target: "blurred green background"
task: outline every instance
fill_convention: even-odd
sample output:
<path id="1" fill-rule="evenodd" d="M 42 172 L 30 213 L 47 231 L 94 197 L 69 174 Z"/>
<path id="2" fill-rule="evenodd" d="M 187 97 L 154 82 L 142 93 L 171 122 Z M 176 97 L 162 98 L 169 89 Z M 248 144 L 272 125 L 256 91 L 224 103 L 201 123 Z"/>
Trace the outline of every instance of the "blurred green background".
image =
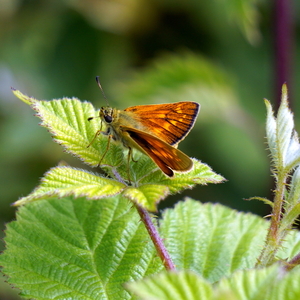
<path id="1" fill-rule="evenodd" d="M 222 174 L 228 181 L 219 185 L 202 186 L 167 199 L 160 207 L 171 206 L 179 199 L 189 196 L 202 201 L 220 202 L 236 209 L 264 215 L 269 214 L 269 208 L 260 202 L 243 200 L 252 196 L 271 197 L 272 183 L 264 127 L 266 113 L 263 98 L 267 98 L 274 103 L 276 88 L 274 82 L 274 29 L 272 1 L 257 0 L 213 1 L 145 0 L 23 0 L 0 0 L 0 165 L 0 217 L 1 237 L 4 225 L 15 217 L 15 209 L 10 204 L 31 191 L 38 183 L 41 176 L 50 168 L 57 165 L 62 160 L 76 167 L 85 167 L 77 160 L 64 153 L 61 147 L 54 143 L 46 130 L 38 125 L 39 119 L 33 116 L 33 111 L 11 94 L 10 86 L 38 99 L 74 97 L 92 102 L 98 108 L 106 103 L 94 80 L 98 74 L 111 106 L 123 109 L 132 105 L 163 103 L 179 101 L 198 101 L 202 106 L 196 125 L 188 137 L 180 145 L 180 149 L 210 165 L 216 172 Z M 299 75 L 297 71 L 300 60 L 299 43 L 300 1 L 294 1 L 294 14 L 295 20 L 293 64 L 294 78 L 289 84 L 297 126 L 300 115 L 300 109 L 295 99 L 300 97 Z M 9 288 L 0 284 L 0 299 L 9 299 L 3 290 Z"/>

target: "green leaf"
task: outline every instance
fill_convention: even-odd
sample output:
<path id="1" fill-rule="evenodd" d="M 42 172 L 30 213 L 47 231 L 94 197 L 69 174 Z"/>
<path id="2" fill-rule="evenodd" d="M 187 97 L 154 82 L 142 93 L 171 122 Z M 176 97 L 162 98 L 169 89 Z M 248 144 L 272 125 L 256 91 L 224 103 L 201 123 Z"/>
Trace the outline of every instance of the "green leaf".
<path id="1" fill-rule="evenodd" d="M 24 102 L 31 105 L 32 109 L 36 111 L 38 116 L 42 121 L 41 125 L 47 128 L 53 136 L 54 141 L 65 147 L 66 151 L 76 156 L 91 166 L 97 166 L 102 156 L 100 153 L 104 153 L 107 145 L 107 137 L 99 135 L 93 144 L 89 148 L 88 146 L 101 126 L 99 122 L 88 121 L 88 118 L 97 116 L 97 113 L 90 102 L 82 102 L 75 98 L 70 99 L 66 98 L 49 101 L 40 101 L 22 94 L 20 91 L 14 90 L 14 94 Z M 111 149 L 103 159 L 103 164 L 105 165 L 116 166 L 122 164 L 123 154 L 122 149 L 111 142 Z"/>
<path id="2" fill-rule="evenodd" d="M 300 202 L 300 169 L 298 166 L 293 174 L 290 185 L 288 196 L 286 200 L 286 201 L 288 204 L 289 205 L 294 205 Z"/>
<path id="3" fill-rule="evenodd" d="M 191 272 L 164 272 L 156 276 L 153 276 L 138 282 L 132 283 L 126 285 L 129 290 L 138 296 L 142 300 L 149 300 L 147 299 L 156 300 L 200 300 L 207 300 L 212 299 L 212 286 L 207 282 L 200 277 L 195 274 Z"/>
<path id="4" fill-rule="evenodd" d="M 12 87 L 12 91 L 16 97 L 17 97 L 25 103 L 29 105 L 31 105 L 36 102 L 39 101 L 33 97 L 30 97 L 24 94 Z"/>
<path id="5" fill-rule="evenodd" d="M 276 142 L 277 138 L 276 136 L 277 126 L 275 117 L 273 112 L 272 107 L 269 101 L 265 99 L 265 104 L 267 109 L 266 128 L 266 134 L 268 142 L 268 146 L 275 164 L 276 166 L 278 163 L 278 158 Z"/>
<path id="6" fill-rule="evenodd" d="M 146 208 L 150 211 L 155 211 L 156 209 L 156 204 L 159 200 L 163 199 L 169 194 L 169 190 L 168 187 L 163 185 L 145 184 L 146 185 L 142 185 L 137 188 L 129 187 L 124 191 L 122 195 L 127 198 L 141 205 Z"/>
<path id="7" fill-rule="evenodd" d="M 191 270 L 201 275 L 211 282 L 215 282 L 226 276 L 230 275 L 234 271 L 238 269 L 253 268 L 263 246 L 267 230 L 268 222 L 257 216 L 250 214 L 241 213 L 217 204 L 202 204 L 192 200 L 188 199 L 184 202 L 179 202 L 174 209 L 168 209 L 163 214 L 163 219 L 160 223 L 161 234 L 165 241 L 166 246 L 176 266 L 180 270 Z"/>
<path id="8" fill-rule="evenodd" d="M 266 129 L 268 141 L 268 145 L 271 151 L 272 159 L 277 170 L 285 170 L 285 172 L 290 172 L 294 168 L 300 163 L 300 146 L 297 132 L 295 132 L 294 128 L 294 124 L 293 115 L 288 106 L 288 93 L 287 86 L 284 84 L 282 88 L 282 97 L 281 102 L 276 119 L 273 114 L 272 108 L 268 100 L 265 101 L 267 109 L 267 118 Z"/>
<path id="9" fill-rule="evenodd" d="M 89 102 L 81 102 L 77 99 L 63 99 L 48 101 L 40 101 L 22 94 L 21 92 L 14 90 L 14 94 L 34 109 L 42 121 L 42 125 L 48 128 L 56 142 L 62 145 L 67 151 L 76 156 L 91 166 L 98 166 L 101 160 L 101 166 L 111 178 L 106 178 L 99 174 L 94 174 L 80 170 L 69 168 L 58 167 L 51 170 L 45 175 L 41 185 L 28 196 L 21 199 L 15 204 L 18 205 L 37 200 L 55 197 L 62 197 L 72 195 L 76 197 L 85 196 L 91 199 L 98 199 L 112 196 L 122 192 L 125 197 L 142 205 L 149 210 L 156 210 L 156 204 L 170 194 L 177 193 L 187 188 L 193 188 L 196 184 L 219 183 L 225 179 L 212 171 L 210 167 L 194 159 L 194 167 L 190 172 L 178 173 L 172 178 L 166 177 L 150 158 L 136 151 L 133 153 L 134 159 L 129 162 L 124 158 L 122 145 L 112 142 L 108 145 L 108 137 L 99 133 L 100 125 L 98 119 L 88 121 L 88 118 L 99 116 Z"/>
<path id="10" fill-rule="evenodd" d="M 273 207 L 274 203 L 270 200 L 266 198 L 262 197 L 260 197 L 254 196 L 256 197 L 252 197 L 246 200 L 257 200 L 263 202 L 263 203 L 272 207 Z"/>
<path id="11" fill-rule="evenodd" d="M 276 122 L 277 122 L 276 132 L 277 136 L 277 145 L 279 158 L 282 160 L 279 160 L 279 164 L 285 167 L 287 163 L 287 154 L 294 127 L 293 115 L 288 106 L 288 100 L 287 89 L 286 85 L 283 85 L 281 102 L 280 106 L 278 110 L 277 118 Z"/>
<path id="12" fill-rule="evenodd" d="M 17 213 L 17 220 L 7 225 L 5 242 L 7 248 L 0 257 L 0 263 L 3 267 L 4 273 L 9 276 L 9 282 L 22 290 L 22 295 L 27 299 L 114 299 L 132 299 L 129 293 L 124 289 L 123 284 L 129 281 L 141 279 L 145 276 L 156 273 L 162 269 L 162 262 L 156 257 L 154 248 L 136 211 L 129 202 L 119 197 L 114 197 L 100 201 L 88 201 L 84 199 L 54 199 L 50 201 L 39 201 L 22 206 Z"/>
<path id="13" fill-rule="evenodd" d="M 220 175 L 215 173 L 208 165 L 201 162 L 193 158 L 194 165 L 193 169 L 186 173 L 179 173 L 173 178 L 169 178 L 165 176 L 161 178 L 160 182 L 168 186 L 172 194 L 177 193 L 189 188 L 190 189 L 197 184 L 205 185 L 209 183 L 220 183 L 226 180 Z"/>
<path id="14" fill-rule="evenodd" d="M 213 173 L 209 167 L 203 164 L 199 164 L 195 163 L 196 166 L 189 177 L 180 175 L 173 179 L 167 179 L 162 175 L 161 184 L 154 184 L 148 176 L 144 178 L 143 182 L 139 183 L 137 187 L 128 186 L 121 182 L 112 179 L 106 178 L 99 174 L 95 174 L 82 170 L 64 166 L 61 166 L 50 169 L 43 178 L 40 185 L 27 196 L 20 199 L 13 204 L 17 206 L 22 205 L 30 202 L 45 199 L 49 199 L 55 197 L 63 197 L 68 196 L 81 197 L 85 196 L 89 199 L 95 200 L 110 197 L 122 193 L 123 196 L 141 205 L 151 211 L 156 211 L 156 204 L 167 196 L 170 192 L 174 193 L 179 192 L 185 188 L 191 188 L 197 181 L 201 183 L 210 182 L 217 182 L 223 178 Z M 202 176 L 193 176 L 197 171 Z M 202 169 L 202 172 L 197 169 Z M 156 178 L 160 175 L 158 174 Z"/>
<path id="15" fill-rule="evenodd" d="M 213 285 L 209 283 L 199 276 L 189 271 L 171 272 L 167 273 L 165 272 L 155 276 L 151 276 L 138 282 L 127 284 L 127 288 L 141 299 L 163 300 L 181 299 L 183 300 L 204 299 L 225 300 L 231 299 L 234 300 L 298 300 L 300 296 L 299 280 L 300 276 L 300 269 L 294 270 L 287 274 L 281 266 L 276 265 L 268 268 L 236 271 L 232 275 L 222 279 L 221 281 Z"/>
<path id="16" fill-rule="evenodd" d="M 280 271 L 282 270 L 277 271 L 277 276 L 279 272 L 279 275 L 276 282 L 273 283 L 274 287 L 271 291 L 271 295 L 270 300 L 296 300 L 300 299 L 300 291 L 299 287 L 300 275 L 300 271 L 299 267 L 298 267 L 287 273 L 281 272 Z"/>
<path id="17" fill-rule="evenodd" d="M 25 204 L 33 201 L 58 197 L 74 196 L 75 197 L 87 197 L 94 200 L 109 197 L 120 193 L 127 187 L 123 183 L 110 179 L 104 178 L 98 175 L 82 170 L 64 166 L 60 167 L 56 167 L 51 169 L 46 173 L 39 186 L 29 195 L 15 202 L 16 206 Z"/>
<path id="18" fill-rule="evenodd" d="M 274 281 L 276 277 L 274 273 L 274 267 L 267 269 L 245 270 L 236 272 L 231 276 L 220 281 L 216 286 L 216 299 L 224 299 L 222 295 L 226 295 L 227 299 L 260 300 L 265 300 L 268 298 L 270 291 L 270 287 Z"/>
<path id="19" fill-rule="evenodd" d="M 281 220 L 280 229 L 281 233 L 282 231 L 284 235 L 285 233 L 285 231 L 289 230 L 293 227 L 292 226 L 297 219 L 300 214 L 300 203 L 298 203 L 292 206 L 289 206 L 288 211 L 285 212 Z"/>
<path id="20" fill-rule="evenodd" d="M 277 253 L 277 258 L 280 260 L 286 261 L 290 260 L 295 256 L 300 253 L 300 232 L 297 230 L 290 230 L 288 234 L 285 238 L 282 245 Z"/>
<path id="21" fill-rule="evenodd" d="M 296 269 L 291 272 L 286 273 L 281 266 L 276 265 L 268 268 L 238 271 L 230 277 L 224 279 L 216 285 L 216 289 L 215 294 L 219 296 L 216 297 L 217 300 L 226 299 L 261 300 L 297 300 L 300 296 L 299 282 L 300 276 L 300 270 Z"/>
<path id="22" fill-rule="evenodd" d="M 282 267 L 276 267 L 276 272 L 272 273 L 271 269 L 252 270 L 264 242 L 268 222 L 260 217 L 250 214 L 241 213 L 217 204 L 204 204 L 188 199 L 163 213 L 159 226 L 159 230 L 178 271 L 147 277 L 158 273 L 163 268 L 162 263 L 158 257 L 137 212 L 128 201 L 118 195 L 101 201 L 88 201 L 84 199 L 66 199 L 34 202 L 21 207 L 17 214 L 17 220 L 7 225 L 5 241 L 7 248 L 0 257 L 0 263 L 11 284 L 21 289 L 25 298 L 46 299 L 134 299 L 124 289 L 124 284 L 136 280 L 138 285 L 129 284 L 128 289 L 140 297 L 172 297 L 176 299 L 210 299 L 212 289 L 216 299 L 243 299 L 261 299 L 256 295 L 272 295 L 268 299 L 296 299 L 286 295 L 299 295 L 299 266 L 294 269 L 295 278 L 286 273 Z M 300 251 L 300 233 L 292 230 L 287 236 L 278 255 L 278 259 L 289 260 Z M 274 274 L 280 275 L 284 283 L 275 281 Z M 273 280 L 278 286 L 267 287 L 267 283 Z M 277 294 L 271 289 L 276 289 Z"/>
<path id="23" fill-rule="evenodd" d="M 17 206 L 22 205 L 30 202 L 45 199 L 49 199 L 55 197 L 62 197 L 69 196 L 80 197 L 84 196 L 93 200 L 105 198 L 122 193 L 123 196 L 141 205 L 151 211 L 155 211 L 157 203 L 171 193 L 179 192 L 187 188 L 191 188 L 197 183 L 206 183 L 210 182 L 215 183 L 224 179 L 219 175 L 215 174 L 207 165 L 199 163 L 195 161 L 195 169 L 190 174 L 190 176 L 178 174 L 174 179 L 168 179 L 162 174 L 160 182 L 163 184 L 157 184 L 151 183 L 156 179 L 152 179 L 152 175 L 147 176 L 135 187 L 131 187 L 124 184 L 113 179 L 106 178 L 99 174 L 95 174 L 82 170 L 64 166 L 50 169 L 43 178 L 40 185 L 27 196 L 20 199 L 13 204 Z M 156 174 L 156 178 L 159 178 L 160 174 Z"/>
<path id="24" fill-rule="evenodd" d="M 298 135 L 294 128 L 293 114 L 288 106 L 288 91 L 285 83 L 282 87 L 282 94 L 280 106 L 277 115 L 275 119 L 270 103 L 266 100 L 267 114 L 266 131 L 273 164 L 273 171 L 276 182 L 276 186 L 274 190 L 274 201 L 271 222 L 265 245 L 258 262 L 259 265 L 267 266 L 276 261 L 276 254 L 299 215 L 300 211 L 299 197 L 300 193 L 299 188 L 299 174 L 300 152 L 300 147 Z"/>

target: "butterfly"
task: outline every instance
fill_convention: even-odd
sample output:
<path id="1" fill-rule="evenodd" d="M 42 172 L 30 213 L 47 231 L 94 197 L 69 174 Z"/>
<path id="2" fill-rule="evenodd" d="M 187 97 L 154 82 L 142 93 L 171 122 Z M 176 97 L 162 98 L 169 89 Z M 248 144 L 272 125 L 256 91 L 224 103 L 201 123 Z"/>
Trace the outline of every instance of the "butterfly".
<path id="1" fill-rule="evenodd" d="M 163 173 L 170 177 L 174 176 L 174 172 L 185 172 L 191 170 L 193 166 L 193 161 L 185 154 L 181 151 L 177 149 L 178 143 L 184 139 L 193 127 L 199 112 L 200 106 L 197 102 L 178 102 L 176 103 L 146 105 L 142 105 L 129 107 L 124 110 L 119 110 L 109 106 L 101 107 L 99 114 L 100 119 L 106 126 L 106 130 L 102 132 L 102 126 L 97 132 L 93 140 L 89 145 L 91 145 L 97 136 L 101 133 L 108 136 L 108 141 L 106 149 L 99 163 L 100 164 L 109 149 L 111 140 L 119 142 L 128 150 L 128 164 L 132 155 L 132 149 L 136 149 L 150 157 Z M 98 83 L 102 90 L 100 83 Z"/>

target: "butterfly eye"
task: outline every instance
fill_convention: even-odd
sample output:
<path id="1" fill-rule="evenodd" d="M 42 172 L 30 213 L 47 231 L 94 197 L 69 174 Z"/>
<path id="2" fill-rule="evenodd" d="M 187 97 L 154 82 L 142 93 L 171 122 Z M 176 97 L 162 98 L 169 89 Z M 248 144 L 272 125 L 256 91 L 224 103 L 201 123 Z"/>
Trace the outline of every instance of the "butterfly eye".
<path id="1" fill-rule="evenodd" d="M 111 123 L 113 119 L 111 115 L 106 115 L 105 114 L 104 119 L 106 123 Z"/>

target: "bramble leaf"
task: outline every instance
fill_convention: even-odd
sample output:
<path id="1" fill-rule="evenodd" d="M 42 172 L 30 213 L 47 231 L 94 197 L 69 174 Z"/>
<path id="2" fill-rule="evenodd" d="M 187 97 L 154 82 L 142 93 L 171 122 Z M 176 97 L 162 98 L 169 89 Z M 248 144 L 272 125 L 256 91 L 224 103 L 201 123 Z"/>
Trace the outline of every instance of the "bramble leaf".
<path id="1" fill-rule="evenodd" d="M 155 253 L 154 247 L 136 211 L 126 199 L 118 197 L 112 197 L 101 201 L 88 201 L 82 198 L 74 199 L 54 199 L 46 201 L 39 201 L 22 206 L 17 213 L 17 220 L 7 225 L 5 243 L 6 241 L 6 249 L 0 257 L 0 264 L 4 267 L 3 272 L 9 276 L 9 282 L 22 290 L 22 296 L 27 299 L 112 299 L 133 299 L 123 286 L 125 282 L 140 279 L 147 275 L 156 273 L 162 269 L 162 263 Z"/>
<path id="2" fill-rule="evenodd" d="M 39 100 L 26 96 L 17 90 L 13 90 L 13 93 L 20 99 L 26 103 L 31 105 L 32 109 L 36 111 L 37 115 L 42 121 L 41 125 L 47 128 L 50 132 L 55 142 L 63 146 L 66 150 L 68 152 L 79 158 L 90 166 L 97 166 L 101 158 L 100 153 L 104 153 L 107 145 L 107 137 L 100 135 L 96 138 L 93 144 L 89 148 L 88 146 L 95 136 L 100 127 L 99 122 L 88 121 L 88 118 L 97 116 L 97 113 L 90 102 L 82 102 L 75 98 L 71 98 L 55 99 L 51 101 Z M 103 164 L 105 165 L 116 166 L 122 163 L 123 155 L 122 149 L 111 142 L 111 149 L 103 159 Z"/>
<path id="3" fill-rule="evenodd" d="M 180 271 L 182 272 L 164 272 L 156 276 L 150 277 L 145 279 L 138 282 L 130 283 L 125 286 L 136 295 L 139 296 L 139 299 L 144 300 L 150 299 L 153 300 L 195 300 L 207 300 L 212 299 L 212 286 L 206 281 L 199 276 L 191 272 L 185 271 L 186 272 Z"/>
<path id="4" fill-rule="evenodd" d="M 268 235 L 266 239 L 265 246 L 258 260 L 258 266 L 266 266 L 270 265 L 276 261 L 276 253 L 281 247 L 282 243 L 284 243 L 288 234 L 299 215 L 300 211 L 300 191 L 299 187 L 300 179 L 299 173 L 300 155 L 300 145 L 298 135 L 294 127 L 293 114 L 289 108 L 288 103 L 288 91 L 285 83 L 282 87 L 282 94 L 280 106 L 276 117 L 274 116 L 270 102 L 265 100 L 267 111 L 267 117 L 266 128 L 268 144 L 271 153 L 271 157 L 273 165 L 273 173 L 275 180 L 276 187 L 274 189 L 274 204 L 272 205 L 271 222 Z M 293 268 L 295 263 L 293 262 Z"/>
<path id="5" fill-rule="evenodd" d="M 37 201 L 21 207 L 17 213 L 17 219 L 7 225 L 5 241 L 6 249 L 0 257 L 0 262 L 10 284 L 21 289 L 23 297 L 27 299 L 105 299 L 109 300 L 122 299 L 135 299 L 125 288 L 144 299 L 151 296 L 155 299 L 200 299 L 195 297 L 200 296 L 207 300 L 212 294 L 217 299 L 228 299 L 224 295 L 246 295 L 244 299 L 261 299 L 253 297 L 263 292 L 271 293 L 270 300 L 285 299 L 297 300 L 297 297 L 275 298 L 279 295 L 299 295 L 300 290 L 298 282 L 300 270 L 296 267 L 290 275 L 284 273 L 282 267 L 276 267 L 275 273 L 265 268 L 254 270 L 254 265 L 264 242 L 267 227 L 269 222 L 257 216 L 238 212 L 218 204 L 205 204 L 189 199 L 176 205 L 175 209 L 169 209 L 163 214 L 158 226 L 159 230 L 178 271 L 171 273 L 156 274 L 163 269 L 163 264 L 156 254 L 152 243 L 136 210 L 129 201 L 119 195 L 98 201 L 89 201 L 82 198 L 54 199 L 47 201 Z M 277 258 L 287 260 L 297 254 L 300 248 L 299 231 L 290 231 Z M 282 275 L 279 282 L 273 274 Z M 127 282 L 137 281 L 136 285 Z M 265 282 L 271 282 L 270 287 Z"/>
<path id="6" fill-rule="evenodd" d="M 82 170 L 64 166 L 60 167 L 60 166 L 51 169 L 46 173 L 39 186 L 29 195 L 20 199 L 13 204 L 17 206 L 25 204 L 30 202 L 44 199 L 48 199 L 56 197 L 60 198 L 69 196 L 80 197 L 86 197 L 90 199 L 95 200 L 110 197 L 120 193 L 127 187 L 124 184 L 112 179 L 104 178 L 98 175 Z"/>
<path id="7" fill-rule="evenodd" d="M 238 269 L 252 268 L 255 264 L 264 243 L 263 242 L 267 232 L 268 222 L 257 216 L 250 214 L 241 213 L 218 204 L 213 205 L 209 203 L 201 205 L 201 203 L 188 199 L 184 202 L 179 202 L 174 209 L 167 209 L 163 214 L 163 219 L 160 223 L 160 229 L 168 250 L 176 266 L 180 270 L 190 270 L 202 275 L 203 277 L 211 282 L 215 282 L 226 276 L 230 275 L 234 271 Z"/>
<path id="8" fill-rule="evenodd" d="M 195 160 L 195 170 L 192 171 L 190 176 L 178 174 L 178 176 L 172 179 L 166 178 L 162 174 L 161 184 L 155 183 L 155 179 L 151 177 L 155 175 L 146 176 L 136 187 L 127 185 L 114 179 L 106 178 L 99 174 L 88 172 L 84 170 L 77 169 L 65 166 L 60 166 L 50 169 L 43 177 L 40 185 L 27 196 L 20 199 L 13 204 L 17 206 L 22 205 L 30 202 L 45 199 L 70 196 L 79 197 L 86 197 L 92 200 L 96 200 L 105 198 L 120 194 L 129 199 L 141 205 L 150 211 L 155 211 L 157 203 L 171 193 L 179 192 L 186 188 L 191 188 L 197 183 L 217 182 L 222 180 L 221 176 L 214 173 L 207 165 L 199 163 Z M 159 178 L 160 174 L 156 174 L 156 178 Z M 199 174 L 198 177 L 192 174 Z"/>
<path id="9" fill-rule="evenodd" d="M 195 159 L 193 169 L 185 173 L 176 173 L 173 178 L 166 177 L 150 158 L 136 151 L 133 153 L 134 159 L 128 163 L 123 154 L 124 146 L 111 142 L 107 151 L 108 136 L 97 133 L 101 126 L 98 119 L 87 121 L 99 115 L 90 103 L 82 102 L 75 98 L 69 99 L 67 98 L 49 101 L 41 101 L 24 95 L 19 91 L 13 90 L 14 94 L 34 109 L 42 121 L 41 125 L 48 128 L 53 137 L 54 141 L 63 146 L 67 151 L 91 166 L 97 166 L 100 162 L 108 177 L 96 173 L 94 174 L 68 167 L 69 168 L 58 167 L 51 170 L 46 174 L 40 186 L 29 195 L 16 202 L 17 205 L 37 200 L 55 197 L 62 197 L 72 195 L 76 197 L 84 196 L 90 199 L 98 199 L 112 196 L 122 192 L 125 197 L 142 205 L 147 209 L 152 211 L 156 210 L 157 203 L 169 195 L 177 193 L 187 188 L 192 188 L 197 184 L 218 183 L 225 181 L 223 177 L 213 172 L 210 167 Z"/>
<path id="10" fill-rule="evenodd" d="M 277 118 L 275 118 L 272 109 L 270 102 L 266 99 L 265 102 L 267 109 L 267 117 L 266 130 L 269 148 L 271 152 L 273 163 L 277 170 L 286 170 L 286 172 L 290 172 L 294 168 L 300 163 L 300 146 L 299 142 L 298 135 L 294 128 L 294 124 L 293 115 L 288 106 L 288 95 L 287 86 L 284 84 L 282 88 L 282 98 L 280 106 L 278 111 Z"/>
<path id="11" fill-rule="evenodd" d="M 300 295 L 299 283 L 300 277 L 300 269 L 291 271 L 293 272 L 286 273 L 281 265 L 275 265 L 271 267 L 260 269 L 245 270 L 236 272 L 231 277 L 225 278 L 216 285 L 216 299 L 219 300 L 227 299 L 264 300 L 295 300 L 299 299 Z"/>

